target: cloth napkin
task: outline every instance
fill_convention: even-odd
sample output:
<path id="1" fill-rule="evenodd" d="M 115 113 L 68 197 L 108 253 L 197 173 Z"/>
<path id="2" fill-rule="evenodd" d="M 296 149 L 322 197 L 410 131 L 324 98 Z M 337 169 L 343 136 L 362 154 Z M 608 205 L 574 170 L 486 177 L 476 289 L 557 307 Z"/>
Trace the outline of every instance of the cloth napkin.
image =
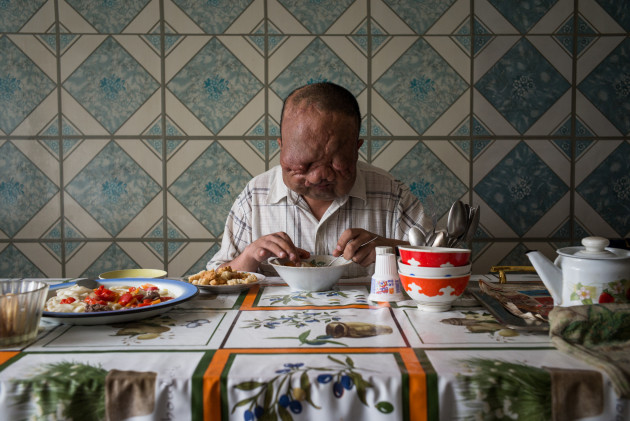
<path id="1" fill-rule="evenodd" d="M 549 313 L 550 333 L 551 340 L 557 349 L 603 370 L 609 377 L 613 383 L 615 391 L 619 396 L 626 399 L 630 399 L 630 304 L 612 304 L 599 304 L 564 307 L 556 307 Z"/>
<path id="2" fill-rule="evenodd" d="M 551 389 L 552 421 L 572 421 L 579 418 L 593 417 L 600 415 L 603 411 L 604 402 L 602 374 L 598 371 L 590 370 L 583 370 L 565 369 L 554 367 L 544 367 L 550 375 L 551 383 Z"/>
<path id="3" fill-rule="evenodd" d="M 106 389 L 105 393 L 106 415 L 106 421 L 112 421 L 152 414 L 155 407 L 156 383 L 157 373 L 151 372 L 123 371 L 114 369 L 109 371 L 106 377 Z"/>

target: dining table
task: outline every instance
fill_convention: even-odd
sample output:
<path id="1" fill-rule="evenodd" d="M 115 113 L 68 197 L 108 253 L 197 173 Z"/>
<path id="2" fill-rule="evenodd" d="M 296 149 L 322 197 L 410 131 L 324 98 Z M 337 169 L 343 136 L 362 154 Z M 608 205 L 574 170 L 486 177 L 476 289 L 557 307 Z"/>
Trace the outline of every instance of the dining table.
<path id="1" fill-rule="evenodd" d="M 547 330 L 523 328 L 506 323 L 472 294 L 465 294 L 445 312 L 422 312 L 410 298 L 395 302 L 369 302 L 371 277 L 342 279 L 331 290 L 314 292 L 293 291 L 279 277 L 267 276 L 255 283 L 229 292 L 201 289 L 197 295 L 152 318 L 130 320 L 110 320 L 96 324 L 78 324 L 42 318 L 37 339 L 29 345 L 0 349 L 0 420 L 55 419 L 94 420 L 357 420 L 555 419 L 630 420 L 630 403 L 618 395 L 607 371 L 556 348 Z M 469 289 L 481 282 L 499 283 L 497 274 L 471 275 Z M 536 274 L 508 274 L 508 282 L 537 281 Z M 72 282 L 75 278 L 45 279 L 50 285 Z M 168 278 L 183 282 L 186 278 Z"/>

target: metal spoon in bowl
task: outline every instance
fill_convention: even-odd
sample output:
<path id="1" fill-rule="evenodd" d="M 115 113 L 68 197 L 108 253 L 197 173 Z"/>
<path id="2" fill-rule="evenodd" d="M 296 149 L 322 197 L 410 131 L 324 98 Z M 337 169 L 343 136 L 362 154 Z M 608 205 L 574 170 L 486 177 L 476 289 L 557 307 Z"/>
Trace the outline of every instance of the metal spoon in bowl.
<path id="1" fill-rule="evenodd" d="M 434 199 L 432 195 L 430 195 L 425 198 L 423 202 L 424 210 L 421 216 L 420 226 L 424 228 L 423 229 L 425 234 L 425 245 L 430 246 L 434 242 L 436 233 L 437 225 L 437 206 Z M 425 229 L 427 226 L 431 227 L 427 230 Z"/>
<path id="2" fill-rule="evenodd" d="M 76 282 L 76 285 L 84 287 L 91 289 L 95 289 L 99 287 L 100 285 L 96 280 L 95 278 L 90 278 L 88 279 L 81 279 Z"/>
<path id="3" fill-rule="evenodd" d="M 457 238 L 452 247 L 461 247 L 463 243 L 468 243 L 473 237 L 477 228 L 479 221 L 479 206 L 475 207 L 470 207 L 469 212 L 467 219 L 467 223 L 466 228 L 462 234 Z"/>
<path id="4" fill-rule="evenodd" d="M 468 220 L 464 204 L 460 200 L 454 202 L 449 212 L 447 222 L 447 237 L 445 241 L 447 247 L 452 247 L 458 239 L 458 237 L 465 233 Z"/>
<path id="5" fill-rule="evenodd" d="M 378 236 L 375 236 L 375 237 L 360 245 L 358 249 L 357 250 L 366 245 L 369 243 L 370 243 L 378 238 Z M 327 266 L 330 266 L 341 257 L 344 255 L 342 254 L 341 254 L 330 262 Z M 354 240 L 350 240 L 348 243 L 352 242 Z"/>
<path id="6" fill-rule="evenodd" d="M 409 233 L 409 240 L 411 245 L 414 246 L 424 246 L 426 240 L 425 235 L 421 229 L 415 226 L 414 226 L 410 228 Z"/>
<path id="7" fill-rule="evenodd" d="M 442 247 L 446 246 L 447 236 L 446 232 L 442 230 L 438 230 L 437 232 L 436 230 L 434 241 L 433 239 L 432 247 Z"/>
<path id="8" fill-rule="evenodd" d="M 480 218 L 480 210 L 478 205 L 476 208 L 472 208 L 473 211 L 471 216 L 471 220 L 466 232 L 464 240 L 466 242 L 470 242 L 473 238 L 476 232 L 476 230 L 479 224 Z"/>

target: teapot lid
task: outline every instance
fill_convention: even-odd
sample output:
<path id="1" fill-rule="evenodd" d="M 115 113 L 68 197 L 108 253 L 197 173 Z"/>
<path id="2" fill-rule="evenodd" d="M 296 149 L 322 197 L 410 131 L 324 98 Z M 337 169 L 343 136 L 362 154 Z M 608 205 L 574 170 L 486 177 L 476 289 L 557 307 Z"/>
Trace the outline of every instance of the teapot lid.
<path id="1" fill-rule="evenodd" d="M 624 259 L 630 257 L 630 251 L 621 249 L 609 248 L 609 240 L 602 237 L 593 236 L 583 238 L 582 241 L 583 247 L 568 247 L 557 250 L 559 254 L 564 256 L 591 259 Z"/>

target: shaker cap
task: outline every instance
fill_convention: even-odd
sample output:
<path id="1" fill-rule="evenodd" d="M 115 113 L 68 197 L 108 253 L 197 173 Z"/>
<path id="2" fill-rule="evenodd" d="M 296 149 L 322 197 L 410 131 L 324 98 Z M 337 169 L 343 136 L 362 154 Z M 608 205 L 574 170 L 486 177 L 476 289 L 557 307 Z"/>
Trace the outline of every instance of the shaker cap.
<path id="1" fill-rule="evenodd" d="M 376 255 L 385 254 L 393 254 L 394 252 L 393 247 L 385 246 L 376 246 L 375 249 Z"/>

